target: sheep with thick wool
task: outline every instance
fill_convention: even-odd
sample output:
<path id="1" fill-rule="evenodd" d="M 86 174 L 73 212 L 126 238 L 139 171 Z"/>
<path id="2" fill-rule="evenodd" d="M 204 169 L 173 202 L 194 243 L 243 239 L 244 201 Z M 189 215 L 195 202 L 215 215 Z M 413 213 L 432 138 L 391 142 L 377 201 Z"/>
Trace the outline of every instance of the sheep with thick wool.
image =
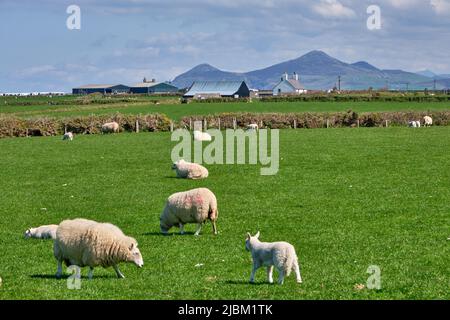
<path id="1" fill-rule="evenodd" d="M 102 133 L 118 133 L 119 131 L 119 124 L 116 122 L 109 122 L 111 123 L 107 123 L 103 124 L 102 129 Z"/>
<path id="2" fill-rule="evenodd" d="M 58 226 L 59 225 L 45 225 L 35 228 L 30 228 L 25 231 L 25 237 L 26 239 L 30 238 L 37 239 L 56 239 L 56 233 Z"/>
<path id="3" fill-rule="evenodd" d="M 259 268 L 264 266 L 267 267 L 267 275 L 269 283 L 273 283 L 273 268 L 276 267 L 279 273 L 278 283 L 283 285 L 285 276 L 289 276 L 293 269 L 294 273 L 295 271 L 297 283 L 302 283 L 302 280 L 297 255 L 294 247 L 290 244 L 286 242 L 281 242 L 267 243 L 259 241 L 260 233 L 259 231 L 254 237 L 248 232 L 245 245 L 247 251 L 250 251 L 253 259 L 253 266 L 250 279 L 250 283 L 254 283 L 255 276 L 256 272 Z"/>
<path id="4" fill-rule="evenodd" d="M 74 137 L 74 134 L 71 132 L 66 132 L 63 136 L 63 140 L 66 140 L 73 141 Z"/>
<path id="5" fill-rule="evenodd" d="M 90 269 L 88 278 L 92 280 L 94 268 L 98 266 L 107 268 L 112 266 L 119 278 L 124 278 L 118 267 L 118 263 L 125 262 L 133 263 L 140 268 L 144 265 L 142 256 L 138 248 L 138 244 L 134 238 L 126 236 L 118 227 L 108 223 L 99 223 L 94 221 L 81 219 L 63 221 L 59 226 L 56 233 L 56 238 L 54 242 L 54 255 L 57 261 L 57 278 L 62 277 L 62 261 L 68 266 L 74 265 L 81 268 L 88 266 Z"/>
<path id="6" fill-rule="evenodd" d="M 188 191 L 176 193 L 170 196 L 167 201 L 164 209 L 160 217 L 160 226 L 162 234 L 167 234 L 170 229 L 175 226 L 180 228 L 180 233 L 184 235 L 184 224 L 197 223 L 198 225 L 195 234 L 197 236 L 199 235 L 202 228 L 202 224 L 209 220 L 212 222 L 213 229 L 213 233 L 217 234 L 216 222 L 218 217 L 217 199 L 213 192 L 206 188 L 199 188 Z"/>
<path id="7" fill-rule="evenodd" d="M 197 141 L 212 141 L 212 137 L 209 133 L 196 130 L 195 129 L 193 133 L 194 137 L 194 140 Z"/>
<path id="8" fill-rule="evenodd" d="M 199 164 L 187 162 L 185 160 L 181 159 L 173 164 L 172 169 L 176 171 L 178 179 L 179 178 L 193 179 L 194 180 L 207 178 L 209 174 L 207 169 L 201 165 Z"/>
<path id="9" fill-rule="evenodd" d="M 429 127 L 433 125 L 433 119 L 429 116 L 425 116 L 424 119 L 424 125 L 425 127 Z"/>

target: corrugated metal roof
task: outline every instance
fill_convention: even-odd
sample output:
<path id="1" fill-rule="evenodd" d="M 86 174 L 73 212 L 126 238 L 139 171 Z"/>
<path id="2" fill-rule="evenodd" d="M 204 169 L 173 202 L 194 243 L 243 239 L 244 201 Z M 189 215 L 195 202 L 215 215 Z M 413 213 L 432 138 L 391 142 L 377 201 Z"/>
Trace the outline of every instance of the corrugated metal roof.
<path id="1" fill-rule="evenodd" d="M 231 96 L 238 92 L 240 87 L 245 82 L 241 81 L 198 81 L 193 83 L 192 87 L 189 90 L 184 96 L 193 96 L 201 94 L 219 94 L 222 96 Z"/>
<path id="2" fill-rule="evenodd" d="M 75 88 L 76 89 L 95 89 L 106 88 L 110 88 L 115 86 L 117 85 L 105 84 L 87 84 L 89 85 L 85 85 Z"/>
<path id="3" fill-rule="evenodd" d="M 130 86 L 133 88 L 148 88 L 161 84 L 160 82 L 139 82 L 141 83 L 137 83 L 133 85 Z"/>

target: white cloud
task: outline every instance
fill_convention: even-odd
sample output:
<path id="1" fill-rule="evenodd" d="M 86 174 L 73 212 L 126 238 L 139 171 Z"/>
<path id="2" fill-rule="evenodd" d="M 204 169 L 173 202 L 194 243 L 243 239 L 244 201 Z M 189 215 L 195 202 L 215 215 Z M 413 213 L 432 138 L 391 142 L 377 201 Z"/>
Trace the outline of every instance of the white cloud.
<path id="1" fill-rule="evenodd" d="M 345 6 L 337 0 L 321 0 L 319 4 L 313 6 L 314 11 L 324 17 L 339 18 L 350 18 L 355 16 L 355 12 L 351 9 Z"/>
<path id="2" fill-rule="evenodd" d="M 439 15 L 450 15 L 450 2 L 447 0 L 431 0 L 430 3 L 434 11 Z"/>

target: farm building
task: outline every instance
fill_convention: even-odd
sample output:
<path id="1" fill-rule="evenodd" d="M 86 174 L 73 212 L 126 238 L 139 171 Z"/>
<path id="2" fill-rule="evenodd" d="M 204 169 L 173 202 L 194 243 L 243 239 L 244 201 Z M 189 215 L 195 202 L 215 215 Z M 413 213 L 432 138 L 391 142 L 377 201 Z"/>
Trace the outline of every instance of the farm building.
<path id="1" fill-rule="evenodd" d="M 195 81 L 183 98 L 188 98 L 203 99 L 215 97 L 228 97 L 235 98 L 250 97 L 250 91 L 245 81 Z"/>
<path id="2" fill-rule="evenodd" d="M 94 93 L 111 94 L 118 94 L 129 93 L 130 91 L 130 87 L 121 84 L 115 85 L 96 85 L 90 84 L 92 85 L 87 85 L 75 88 L 72 89 L 72 93 L 75 95 L 90 94 Z"/>
<path id="3" fill-rule="evenodd" d="M 130 89 L 131 93 L 136 94 L 143 94 L 166 93 L 176 93 L 180 90 L 176 87 L 169 83 L 163 82 L 158 83 L 155 79 L 148 81 L 144 78 L 143 82 L 132 85 Z"/>
<path id="4" fill-rule="evenodd" d="M 298 74 L 294 73 L 292 78 L 291 79 L 287 73 L 285 73 L 281 79 L 281 80 L 273 89 L 273 94 L 274 96 L 286 94 L 286 95 L 293 94 L 302 94 L 307 93 L 307 90 L 303 87 L 299 81 L 299 77 Z"/>

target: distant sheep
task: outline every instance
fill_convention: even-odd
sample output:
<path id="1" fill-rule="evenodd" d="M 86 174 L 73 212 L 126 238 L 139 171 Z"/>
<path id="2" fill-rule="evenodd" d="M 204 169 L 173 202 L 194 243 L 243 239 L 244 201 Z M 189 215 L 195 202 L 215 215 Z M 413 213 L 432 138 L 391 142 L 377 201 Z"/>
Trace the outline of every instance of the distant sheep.
<path id="1" fill-rule="evenodd" d="M 196 180 L 199 179 L 204 179 L 208 177 L 208 170 L 204 167 L 198 164 L 194 163 L 186 162 L 186 161 L 182 159 L 173 164 L 172 169 L 177 171 L 177 177 L 181 178 L 192 179 Z"/>
<path id="2" fill-rule="evenodd" d="M 105 123 L 102 127 L 102 133 L 118 133 L 119 131 L 119 124 L 116 122 L 111 122 L 109 123 Z"/>
<path id="3" fill-rule="evenodd" d="M 29 229 L 25 231 L 25 235 L 24 235 L 26 239 L 32 238 L 37 239 L 56 239 L 56 231 L 58 227 L 58 225 L 44 225 L 46 226 L 42 226 L 35 228 L 29 228 Z"/>
<path id="4" fill-rule="evenodd" d="M 194 140 L 197 141 L 212 141 L 212 138 L 210 134 L 206 132 L 203 132 L 196 130 L 194 132 Z"/>
<path id="5" fill-rule="evenodd" d="M 66 140 L 73 141 L 74 136 L 72 132 L 68 132 L 63 135 L 63 140 Z"/>
<path id="6" fill-rule="evenodd" d="M 258 131 L 259 129 L 259 128 L 258 124 L 252 123 L 254 124 L 250 124 L 247 126 L 247 130 L 254 130 Z"/>
<path id="7" fill-rule="evenodd" d="M 433 119 L 429 116 L 425 116 L 424 119 L 424 125 L 425 127 L 429 127 L 433 125 Z"/>
<path id="8" fill-rule="evenodd" d="M 289 276 L 293 269 L 295 271 L 297 283 L 302 283 L 302 280 L 297 256 L 294 248 L 291 244 L 284 242 L 265 243 L 259 241 L 260 231 L 255 236 L 251 236 L 248 232 L 245 244 L 246 250 L 251 252 L 253 260 L 253 265 L 250 282 L 254 283 L 256 271 L 263 266 L 267 267 L 268 282 L 273 284 L 273 268 L 276 267 L 279 273 L 278 283 L 283 285 L 285 276 Z"/>
<path id="9" fill-rule="evenodd" d="M 160 226 L 162 234 L 167 234 L 170 229 L 175 226 L 180 228 L 180 233 L 184 234 L 184 224 L 197 223 L 198 225 L 195 235 L 198 236 L 202 228 L 202 224 L 209 220 L 212 222 L 213 230 L 214 234 L 217 234 L 216 222 L 218 218 L 217 200 L 215 195 L 209 189 L 203 188 L 199 188 L 185 192 L 176 193 L 170 196 L 167 201 L 164 209 L 160 217 Z"/>
<path id="10" fill-rule="evenodd" d="M 421 125 L 420 121 L 409 121 L 408 125 L 410 126 L 408 127 L 416 128 L 420 128 L 421 126 Z"/>
<path id="11" fill-rule="evenodd" d="M 117 227 L 108 223 L 100 223 L 93 221 L 81 219 L 63 221 L 58 227 L 54 244 L 54 255 L 58 263 L 57 274 L 58 278 L 62 276 L 62 261 L 68 266 L 75 265 L 81 268 L 86 266 L 90 266 L 89 279 L 92 279 L 94 268 L 100 266 L 106 268 L 112 266 L 119 278 L 124 278 L 118 267 L 118 263 L 125 262 L 133 263 L 140 268 L 144 265 L 143 259 L 135 239 L 127 236 Z"/>

